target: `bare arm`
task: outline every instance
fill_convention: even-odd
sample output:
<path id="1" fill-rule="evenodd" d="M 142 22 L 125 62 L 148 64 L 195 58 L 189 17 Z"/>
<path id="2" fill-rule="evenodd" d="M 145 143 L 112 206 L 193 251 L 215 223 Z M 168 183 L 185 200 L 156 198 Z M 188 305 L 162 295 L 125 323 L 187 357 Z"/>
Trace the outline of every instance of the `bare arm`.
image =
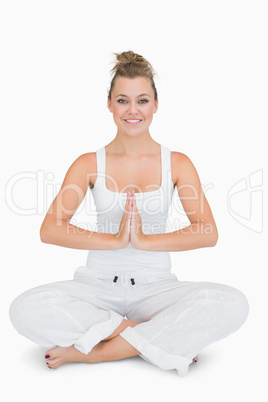
<path id="1" fill-rule="evenodd" d="M 86 194 L 89 185 L 92 162 L 92 154 L 89 153 L 79 156 L 70 167 L 67 172 L 60 190 L 50 207 L 41 226 L 40 233 L 41 242 L 52 244 L 69 248 L 91 250 L 115 249 L 120 248 L 119 243 L 114 234 L 96 232 L 82 229 L 69 223 L 69 222 L 83 200 Z"/>
<path id="2" fill-rule="evenodd" d="M 206 247 L 211 247 L 216 245 L 218 238 L 218 231 L 210 207 L 202 189 L 198 174 L 192 162 L 186 155 L 179 153 L 175 153 L 177 185 L 178 194 L 185 212 L 190 222 L 190 225 L 182 229 L 169 233 L 146 235 L 143 242 L 137 248 L 149 251 L 182 251 Z"/>

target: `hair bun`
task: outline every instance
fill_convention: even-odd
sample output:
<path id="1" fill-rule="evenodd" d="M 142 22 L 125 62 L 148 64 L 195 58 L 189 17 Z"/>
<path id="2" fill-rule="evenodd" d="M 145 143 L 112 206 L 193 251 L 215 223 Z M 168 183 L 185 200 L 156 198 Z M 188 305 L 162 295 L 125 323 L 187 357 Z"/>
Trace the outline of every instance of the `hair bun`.
<path id="1" fill-rule="evenodd" d="M 111 74 L 119 70 L 129 64 L 136 63 L 141 64 L 144 66 L 148 67 L 151 71 L 152 77 L 154 74 L 154 72 L 151 64 L 142 56 L 130 50 L 120 53 L 113 53 L 116 57 L 115 65 L 114 66 L 111 70 Z"/>
<path id="2" fill-rule="evenodd" d="M 132 51 L 128 51 L 124 52 L 120 53 L 122 54 L 114 53 L 114 56 L 115 54 L 117 60 L 122 63 L 137 62 L 144 62 L 145 60 L 141 55 L 137 54 Z"/>

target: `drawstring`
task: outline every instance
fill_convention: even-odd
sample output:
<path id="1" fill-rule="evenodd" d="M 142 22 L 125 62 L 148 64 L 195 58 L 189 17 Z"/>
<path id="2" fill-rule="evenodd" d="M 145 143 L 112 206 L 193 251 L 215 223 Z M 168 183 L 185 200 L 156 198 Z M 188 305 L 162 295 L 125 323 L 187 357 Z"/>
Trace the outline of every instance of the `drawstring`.
<path id="1" fill-rule="evenodd" d="M 131 283 L 135 288 L 136 286 L 135 285 L 135 281 L 133 277 L 131 278 L 130 279 Z M 132 271 L 131 274 L 130 276 L 132 276 Z"/>
<path id="2" fill-rule="evenodd" d="M 118 276 L 115 276 L 113 280 L 113 282 L 112 286 L 114 286 L 116 283 L 118 279 Z"/>
<path id="3" fill-rule="evenodd" d="M 125 275 L 122 275 L 121 273 L 121 282 L 122 286 L 126 286 L 127 284 Z M 118 278 L 117 274 L 115 277 L 114 275 L 113 282 L 113 286 L 114 286 L 118 279 Z M 133 286 L 135 286 L 135 282 L 134 278 L 130 278 L 130 281 Z"/>

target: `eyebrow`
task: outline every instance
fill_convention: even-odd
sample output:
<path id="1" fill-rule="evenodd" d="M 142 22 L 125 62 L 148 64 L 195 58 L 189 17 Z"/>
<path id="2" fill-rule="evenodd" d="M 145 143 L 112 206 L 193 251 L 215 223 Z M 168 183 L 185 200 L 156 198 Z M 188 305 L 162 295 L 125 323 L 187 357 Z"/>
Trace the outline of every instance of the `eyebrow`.
<path id="1" fill-rule="evenodd" d="M 136 97 L 139 97 L 146 96 L 150 97 L 150 95 L 145 93 L 143 94 L 141 94 Z M 122 94 L 117 95 L 115 98 L 120 97 L 120 96 L 123 97 L 127 97 L 129 96 Z"/>

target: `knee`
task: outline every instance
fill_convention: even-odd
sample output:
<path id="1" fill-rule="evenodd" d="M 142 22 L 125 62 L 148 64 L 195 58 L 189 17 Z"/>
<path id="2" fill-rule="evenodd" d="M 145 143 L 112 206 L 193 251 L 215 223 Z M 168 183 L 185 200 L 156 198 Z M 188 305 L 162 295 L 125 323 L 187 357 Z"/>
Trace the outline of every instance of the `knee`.
<path id="1" fill-rule="evenodd" d="M 216 305 L 219 315 L 226 323 L 229 322 L 230 326 L 234 330 L 238 329 L 246 321 L 249 311 L 249 304 L 247 299 L 245 295 L 239 290 L 235 288 L 226 285 L 220 284 L 206 283 L 203 289 L 202 289 L 206 298 Z"/>
<path id="2" fill-rule="evenodd" d="M 27 328 L 30 324 L 34 324 L 35 318 L 37 315 L 41 313 L 39 308 L 38 301 L 35 296 L 35 289 L 32 289 L 25 292 L 20 295 L 14 299 L 10 306 L 9 311 L 9 316 L 12 324 L 17 331 L 22 334 L 25 332 L 25 328 Z"/>
<path id="3" fill-rule="evenodd" d="M 23 317 L 22 316 L 25 309 L 24 306 L 24 294 L 22 294 L 14 299 L 10 306 L 9 311 L 9 316 L 12 324 L 15 328 L 15 329 L 19 330 L 20 325 L 19 323 L 23 321 Z"/>
<path id="4" fill-rule="evenodd" d="M 249 304 L 247 299 L 245 295 L 239 290 L 235 288 L 226 285 L 222 285 L 222 288 L 220 294 L 220 299 L 221 309 L 225 318 L 226 323 L 229 322 L 230 326 L 234 331 L 238 329 L 243 325 L 247 318 L 249 311 Z"/>
<path id="5" fill-rule="evenodd" d="M 241 290 L 233 289 L 233 310 L 237 320 L 237 326 L 239 327 L 243 325 L 247 318 L 249 313 L 249 304 L 247 299 L 245 295 L 240 291 Z"/>

